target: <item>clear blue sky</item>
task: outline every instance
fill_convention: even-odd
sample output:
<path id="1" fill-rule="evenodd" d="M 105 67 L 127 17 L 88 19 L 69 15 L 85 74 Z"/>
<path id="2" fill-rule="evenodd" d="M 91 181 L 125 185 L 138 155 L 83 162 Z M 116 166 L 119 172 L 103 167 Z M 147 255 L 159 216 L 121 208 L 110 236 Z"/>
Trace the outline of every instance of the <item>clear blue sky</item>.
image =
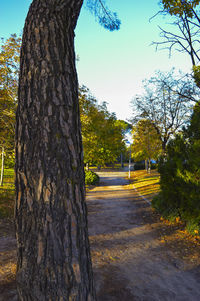
<path id="1" fill-rule="evenodd" d="M 141 92 L 142 80 L 148 78 L 154 74 L 155 70 L 167 71 L 174 67 L 182 70 L 186 72 L 190 70 L 191 66 L 189 58 L 183 54 L 176 53 L 169 59 L 167 51 L 160 51 L 156 52 L 154 46 L 150 46 L 151 42 L 159 40 L 159 33 L 158 24 L 162 27 L 166 27 L 167 20 L 162 17 L 158 17 L 149 22 L 149 20 L 159 9 L 158 0 L 144 0 L 140 1 L 128 0 L 107 0 L 107 5 L 116 11 L 121 21 L 121 29 L 116 32 L 111 32 L 107 31 L 96 22 L 94 17 L 83 7 L 77 25 L 75 42 L 76 48 L 76 52 L 79 56 L 80 60 L 77 64 L 78 75 L 80 84 L 85 84 L 99 101 L 104 101 L 108 102 L 108 107 L 110 111 L 115 112 L 118 118 L 125 119 L 130 118 L 131 114 L 130 102 L 132 97 L 136 94 Z M 0 0 L 0 37 L 9 37 L 10 34 L 22 32 L 25 19 L 31 0 Z"/>

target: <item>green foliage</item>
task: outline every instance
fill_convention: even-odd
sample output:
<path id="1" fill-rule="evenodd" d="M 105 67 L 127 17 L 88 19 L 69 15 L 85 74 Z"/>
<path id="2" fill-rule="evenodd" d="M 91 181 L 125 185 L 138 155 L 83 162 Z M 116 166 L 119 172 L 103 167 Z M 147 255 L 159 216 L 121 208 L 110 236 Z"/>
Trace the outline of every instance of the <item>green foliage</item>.
<path id="1" fill-rule="evenodd" d="M 163 6 L 166 11 L 167 11 L 172 15 L 178 15 L 180 16 L 186 13 L 188 17 L 192 18 L 194 15 L 194 9 L 200 2 L 199 0 L 162 0 Z"/>
<path id="2" fill-rule="evenodd" d="M 85 174 L 85 184 L 88 185 L 95 185 L 99 183 L 99 176 L 95 173 L 94 172 L 89 170 L 88 172 L 86 169 Z"/>
<path id="3" fill-rule="evenodd" d="M 10 169 L 10 168 L 14 168 L 15 164 L 15 153 L 14 151 L 12 152 L 7 152 L 5 158 L 5 168 Z"/>
<path id="4" fill-rule="evenodd" d="M 106 103 L 99 105 L 96 99 L 92 96 L 87 88 L 83 86 L 84 87 L 79 88 L 79 95 L 80 113 L 82 132 L 82 136 L 84 155 L 84 162 L 86 163 L 93 164 L 99 166 L 103 166 L 114 163 L 117 159 L 121 152 L 125 151 L 125 144 L 123 140 L 125 131 L 127 125 L 125 122 L 117 120 L 114 113 L 109 113 L 107 109 Z"/>
<path id="5" fill-rule="evenodd" d="M 132 154 L 133 158 L 137 161 L 140 160 L 144 160 L 157 159 L 162 150 L 162 146 L 160 138 L 151 120 L 145 119 L 141 119 L 134 127 L 133 125 L 132 135 L 133 141 L 132 150 Z"/>
<path id="6" fill-rule="evenodd" d="M 133 116 L 132 118 L 133 124 L 137 124 L 138 121 L 142 120 L 147 123 L 145 120 L 149 120 L 149 125 L 147 126 L 154 137 L 162 143 L 162 149 L 164 153 L 166 146 L 171 137 L 180 130 L 182 126 L 188 122 L 191 114 L 191 96 L 193 89 L 192 83 L 180 79 L 180 77 L 176 75 L 173 68 L 171 71 L 166 73 L 158 71 L 155 75 L 148 80 L 144 80 L 144 93 L 135 97 L 132 101 L 133 111 Z M 154 131 L 153 133 L 152 127 L 154 127 Z"/>
<path id="7" fill-rule="evenodd" d="M 152 202 L 153 207 L 161 213 L 167 218 L 172 215 L 178 216 L 187 223 L 187 226 L 191 233 L 193 228 L 197 229 L 197 225 L 199 228 L 200 214 L 200 148 L 200 103 L 197 103 L 194 108 L 194 112 L 191 118 L 191 122 L 188 128 L 184 130 L 183 134 L 177 135 L 175 139 L 170 141 L 167 148 L 167 155 L 160 159 L 158 171 L 160 172 L 160 184 L 161 192 Z"/>
<path id="8" fill-rule="evenodd" d="M 15 130 L 15 115 L 17 104 L 17 91 L 18 85 L 19 63 L 19 58 L 21 42 L 21 38 L 17 37 L 15 33 L 6 40 L 2 39 L 0 46 L 0 151 L 5 157 L 5 163 L 7 167 L 13 167 L 14 140 Z M 3 178 L 3 173 L 4 165 L 1 171 L 1 181 Z"/>
<path id="9" fill-rule="evenodd" d="M 14 204 L 15 196 L 14 177 L 14 170 L 12 169 L 5 169 L 5 174 L 3 188 L 1 185 L 0 188 L 0 218 L 12 218 L 14 213 Z"/>
<path id="10" fill-rule="evenodd" d="M 11 37 L 4 41 L 3 38 L 0 47 L 0 145 L 3 145 L 5 148 L 5 152 L 10 154 L 13 152 L 14 146 L 15 119 L 15 114 L 17 103 L 17 89 L 18 85 L 19 63 L 20 47 L 21 43 L 21 39 L 14 34 Z"/>
<path id="11" fill-rule="evenodd" d="M 194 79 L 197 86 L 200 87 L 200 66 L 196 66 L 194 65 L 193 67 Z"/>
<path id="12" fill-rule="evenodd" d="M 200 234 L 200 218 L 191 218 L 186 225 L 186 229 L 190 234 L 195 235 Z"/>

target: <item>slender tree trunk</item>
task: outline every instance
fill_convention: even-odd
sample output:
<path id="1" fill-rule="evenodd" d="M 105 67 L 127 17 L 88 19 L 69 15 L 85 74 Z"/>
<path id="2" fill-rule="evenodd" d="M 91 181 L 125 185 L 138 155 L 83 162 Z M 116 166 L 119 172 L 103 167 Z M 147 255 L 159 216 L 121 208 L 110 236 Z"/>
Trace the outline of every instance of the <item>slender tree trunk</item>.
<path id="1" fill-rule="evenodd" d="M 148 162 L 146 158 L 145 160 L 145 168 L 148 173 Z"/>
<path id="2" fill-rule="evenodd" d="M 167 139 L 165 137 L 162 142 L 162 149 L 164 155 L 166 152 Z"/>
<path id="3" fill-rule="evenodd" d="M 0 182 L 0 186 L 3 186 L 4 174 L 4 155 L 5 155 L 4 151 L 4 147 L 2 147 L 2 152 L 1 157 L 2 155 L 1 162 L 1 169 Z"/>
<path id="4" fill-rule="evenodd" d="M 53 300 L 95 300 L 95 296 L 87 228 L 87 215 L 85 201 L 84 174 L 83 156 L 80 129 L 78 98 L 78 86 L 75 65 L 74 42 L 74 30 L 82 4 L 82 0 L 34 0 L 29 10 L 24 29 L 21 56 L 21 61 L 19 87 L 19 103 L 17 111 L 16 140 L 16 200 L 15 213 L 18 251 L 17 280 L 19 300 L 34 301 Z"/>
<path id="5" fill-rule="evenodd" d="M 123 159 L 123 154 L 121 152 L 121 168 L 125 167 L 124 166 Z"/>
<path id="6" fill-rule="evenodd" d="M 148 173 L 151 173 L 151 159 L 149 157 L 148 162 Z"/>

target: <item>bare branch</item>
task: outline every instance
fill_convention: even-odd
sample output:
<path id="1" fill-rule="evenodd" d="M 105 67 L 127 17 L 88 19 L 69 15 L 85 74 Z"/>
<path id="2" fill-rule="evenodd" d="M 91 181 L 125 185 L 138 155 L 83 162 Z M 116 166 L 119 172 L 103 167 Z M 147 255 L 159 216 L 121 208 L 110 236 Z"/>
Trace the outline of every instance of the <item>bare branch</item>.
<path id="1" fill-rule="evenodd" d="M 174 76 L 173 72 L 166 74 L 159 72 L 153 77 L 148 81 L 146 81 L 145 90 L 144 94 L 140 96 L 137 96 L 131 101 L 135 112 L 132 120 L 137 121 L 144 118 L 149 120 L 153 123 L 155 128 L 160 135 L 163 145 L 165 145 L 170 137 L 176 133 L 182 126 L 188 122 L 192 107 L 191 102 L 196 101 L 195 94 L 200 92 L 194 89 L 194 82 L 185 75 L 178 79 Z"/>
<path id="2" fill-rule="evenodd" d="M 171 17 L 176 19 L 171 25 L 176 27 L 176 32 L 163 29 L 163 28 L 159 27 L 160 31 L 160 36 L 163 40 L 158 42 L 153 42 L 152 45 L 156 45 L 156 50 L 161 49 L 168 49 L 170 57 L 173 49 L 180 52 L 186 52 L 190 56 L 191 60 L 193 66 L 198 65 L 200 61 L 200 57 L 198 54 L 200 50 L 200 19 L 196 10 L 192 7 L 192 16 L 188 15 L 188 12 L 184 9 L 182 14 Z M 151 19 L 160 14 L 165 15 L 169 13 L 165 8 L 153 16 Z M 161 45 L 167 45 L 163 48 L 158 47 Z"/>

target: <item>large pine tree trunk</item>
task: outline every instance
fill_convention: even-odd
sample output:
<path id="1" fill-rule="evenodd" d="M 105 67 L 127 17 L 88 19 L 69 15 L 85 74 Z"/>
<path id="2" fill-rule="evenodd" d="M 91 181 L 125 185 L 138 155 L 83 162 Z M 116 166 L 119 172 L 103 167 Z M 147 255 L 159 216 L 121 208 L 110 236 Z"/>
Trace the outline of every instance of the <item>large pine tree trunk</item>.
<path id="1" fill-rule="evenodd" d="M 75 65 L 74 42 L 74 30 L 82 4 L 82 0 L 34 0 L 30 8 L 25 24 L 21 54 L 21 62 L 19 92 L 19 103 L 17 111 L 16 142 L 16 210 L 15 214 L 18 250 L 17 283 L 20 300 L 31 300 L 35 301 L 52 300 L 95 300 L 95 296 L 88 238 L 86 205 L 85 200 L 83 158 L 80 129 L 78 98 L 78 86 Z"/>

